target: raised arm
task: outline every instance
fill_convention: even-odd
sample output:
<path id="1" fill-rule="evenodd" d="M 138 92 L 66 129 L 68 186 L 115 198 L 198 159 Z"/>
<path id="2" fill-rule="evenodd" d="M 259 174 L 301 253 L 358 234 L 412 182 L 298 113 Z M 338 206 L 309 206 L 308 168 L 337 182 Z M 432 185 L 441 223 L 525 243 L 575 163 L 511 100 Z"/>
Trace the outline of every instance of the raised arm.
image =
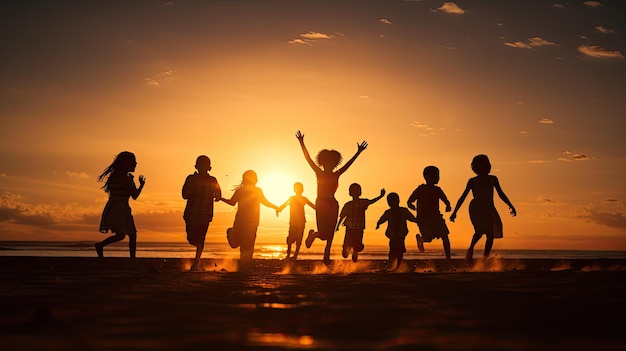
<path id="1" fill-rule="evenodd" d="M 304 134 L 303 134 L 298 130 L 296 134 L 296 136 L 299 142 L 306 160 L 310 166 L 316 173 L 321 170 L 315 163 L 311 158 L 309 153 L 304 143 Z"/>
<path id="2" fill-rule="evenodd" d="M 357 144 L 358 149 L 354 156 L 342 167 L 338 170 L 338 172 L 342 173 L 346 171 L 352 164 L 361 153 L 366 149 L 368 145 L 366 141 L 361 142 L 363 143 Z"/>
<path id="3" fill-rule="evenodd" d="M 372 204 L 376 202 L 382 198 L 385 194 L 386 192 L 384 188 L 380 190 L 380 195 L 375 198 L 371 199 L 369 203 L 370 204 Z"/>
<path id="4" fill-rule="evenodd" d="M 502 189 L 497 178 L 495 178 L 494 186 L 499 196 L 503 202 L 509 206 L 509 210 L 511 215 L 514 217 L 516 216 L 516 210 Z"/>

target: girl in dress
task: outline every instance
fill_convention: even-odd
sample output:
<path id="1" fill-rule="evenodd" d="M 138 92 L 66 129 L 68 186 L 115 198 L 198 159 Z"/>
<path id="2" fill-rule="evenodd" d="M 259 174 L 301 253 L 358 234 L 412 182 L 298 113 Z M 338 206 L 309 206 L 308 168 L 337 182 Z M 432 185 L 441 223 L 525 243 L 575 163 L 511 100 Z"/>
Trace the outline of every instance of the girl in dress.
<path id="1" fill-rule="evenodd" d="M 132 152 L 124 151 L 116 156 L 114 160 L 103 172 L 97 179 L 100 182 L 104 181 L 102 188 L 109 196 L 101 217 L 100 232 L 105 234 L 111 231 L 114 235 L 110 236 L 101 242 L 96 243 L 95 247 L 98 257 L 102 258 L 104 246 L 123 240 L 127 235 L 129 238 L 129 245 L 130 257 L 134 259 L 136 252 L 136 236 L 137 232 L 129 203 L 129 198 L 137 199 L 141 192 L 145 184 L 145 176 L 139 175 L 139 187 L 137 188 L 132 174 L 135 170 L 137 164 L 135 156 Z"/>

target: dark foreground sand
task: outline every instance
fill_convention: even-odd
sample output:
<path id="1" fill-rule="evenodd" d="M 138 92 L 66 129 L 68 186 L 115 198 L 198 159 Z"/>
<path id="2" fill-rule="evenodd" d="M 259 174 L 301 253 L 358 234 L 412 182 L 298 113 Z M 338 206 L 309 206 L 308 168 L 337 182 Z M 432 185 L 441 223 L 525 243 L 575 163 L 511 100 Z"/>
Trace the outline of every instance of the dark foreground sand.
<path id="1" fill-rule="evenodd" d="M 328 268 L 318 261 L 300 261 L 291 267 L 278 260 L 255 260 L 253 270 L 247 274 L 233 272 L 236 262 L 205 260 L 205 272 L 188 272 L 190 259 L 137 259 L 137 267 L 125 258 L 66 258 L 0 257 L 0 349 L 5 350 L 222 350 L 245 349 L 468 350 L 626 350 L 626 260 L 493 260 L 468 267 L 463 261 L 427 260 L 409 261 L 399 273 L 382 272 L 384 261 L 357 262 L 337 261 Z"/>

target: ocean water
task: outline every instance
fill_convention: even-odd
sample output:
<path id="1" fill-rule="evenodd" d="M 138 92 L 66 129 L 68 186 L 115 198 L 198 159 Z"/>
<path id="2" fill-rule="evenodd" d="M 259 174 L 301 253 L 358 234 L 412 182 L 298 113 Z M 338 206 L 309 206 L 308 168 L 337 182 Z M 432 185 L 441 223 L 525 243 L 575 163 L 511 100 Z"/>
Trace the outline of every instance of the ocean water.
<path id="1" fill-rule="evenodd" d="M 97 257 L 93 242 L 43 241 L 0 241 L 0 256 L 55 257 Z M 494 248 L 491 253 L 496 257 L 511 259 L 584 259 L 613 258 L 626 259 L 626 251 L 570 250 L 501 250 Z M 185 242 L 137 242 L 137 258 L 194 258 L 196 248 Z M 224 242 L 206 242 L 202 258 L 217 259 L 233 259 L 239 257 L 239 249 L 233 249 Z M 287 248 L 285 243 L 257 243 L 255 247 L 254 259 L 281 259 L 285 257 Z M 421 253 L 416 248 L 408 246 L 404 259 L 441 259 L 445 258 L 442 248 L 436 245 L 427 245 L 426 252 Z M 359 260 L 387 260 L 388 249 L 387 245 L 367 245 L 364 251 L 359 254 Z M 325 246 L 317 241 L 309 250 L 303 245 L 297 259 L 306 260 L 321 260 Z M 105 257 L 128 257 L 128 240 L 110 245 L 104 248 Z M 331 253 L 331 259 L 342 260 L 341 251 L 341 243 L 334 243 L 335 248 Z M 465 249 L 452 249 L 452 258 L 465 258 Z M 475 250 L 475 257 L 480 257 L 482 253 L 482 247 L 478 246 Z"/>

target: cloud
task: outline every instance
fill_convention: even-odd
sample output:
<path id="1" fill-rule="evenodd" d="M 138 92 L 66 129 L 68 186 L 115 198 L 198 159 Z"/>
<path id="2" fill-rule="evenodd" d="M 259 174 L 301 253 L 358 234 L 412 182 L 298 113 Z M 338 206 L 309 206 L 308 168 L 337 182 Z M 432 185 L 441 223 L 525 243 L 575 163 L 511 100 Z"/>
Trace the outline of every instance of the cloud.
<path id="1" fill-rule="evenodd" d="M 592 221 L 598 224 L 613 228 L 626 229 L 626 216 L 621 212 L 606 212 L 600 211 L 595 208 L 590 209 L 588 218 Z"/>
<path id="2" fill-rule="evenodd" d="M 527 161 L 527 163 L 536 164 L 543 164 L 548 163 L 551 161 L 543 160 L 531 160 Z"/>
<path id="3" fill-rule="evenodd" d="M 452 2 L 444 2 L 437 10 L 441 12 L 452 14 L 464 14 L 466 11 L 458 6 L 456 3 Z"/>
<path id="4" fill-rule="evenodd" d="M 586 1 L 582 3 L 586 6 L 595 8 L 596 7 L 601 7 L 602 5 L 602 3 L 598 1 Z"/>
<path id="5" fill-rule="evenodd" d="M 575 160 L 580 161 L 589 160 L 589 157 L 583 154 L 575 154 L 571 157 Z"/>
<path id="6" fill-rule="evenodd" d="M 535 47 L 548 46 L 558 46 L 558 44 L 544 39 L 540 37 L 534 37 L 529 39 L 526 43 L 520 41 L 512 42 L 505 42 L 504 45 L 516 48 L 531 49 Z"/>
<path id="7" fill-rule="evenodd" d="M 582 45 L 578 47 L 578 51 L 588 57 L 606 60 L 619 60 L 624 59 L 623 54 L 619 51 L 609 51 L 599 46 L 594 46 Z"/>
<path id="8" fill-rule="evenodd" d="M 541 124 L 553 124 L 556 123 L 552 120 L 548 118 L 544 118 L 537 121 Z"/>
<path id="9" fill-rule="evenodd" d="M 544 196 L 539 196 L 536 200 L 538 203 L 543 204 L 559 204 L 559 202 L 555 200 L 548 198 L 542 197 Z"/>
<path id="10" fill-rule="evenodd" d="M 65 174 L 71 178 L 87 179 L 91 178 L 87 173 L 83 172 L 78 172 L 66 171 Z"/>
<path id="11" fill-rule="evenodd" d="M 380 22 L 387 25 L 392 25 L 392 21 L 391 23 L 388 19 L 382 18 L 381 17 Z"/>
<path id="12" fill-rule="evenodd" d="M 148 77 L 144 78 L 144 80 L 145 84 L 151 87 L 159 87 L 163 84 L 170 82 L 173 78 L 173 71 L 169 70 L 170 71 L 164 71 L 157 74 L 151 77 Z"/>
<path id="13" fill-rule="evenodd" d="M 323 33 L 310 31 L 311 32 L 300 34 L 298 38 L 293 39 L 287 42 L 290 44 L 311 45 L 319 40 L 331 40 L 336 38 L 336 36 Z"/>
<path id="14" fill-rule="evenodd" d="M 604 27 L 602 26 L 596 26 L 595 28 L 597 32 L 599 32 L 603 34 L 612 34 L 616 33 L 613 29 Z"/>
<path id="15" fill-rule="evenodd" d="M 562 4 L 556 3 L 552 5 L 554 6 L 552 7 L 559 8 L 564 8 L 566 7 Z"/>
<path id="16" fill-rule="evenodd" d="M 563 152 L 563 157 L 559 158 L 560 161 L 572 162 L 577 161 L 586 161 L 591 159 L 586 155 L 579 153 L 575 153 L 567 150 Z"/>
<path id="17" fill-rule="evenodd" d="M 520 134 L 525 135 L 531 134 L 527 131 L 520 131 Z"/>
<path id="18" fill-rule="evenodd" d="M 435 128 L 431 127 L 428 125 L 422 122 L 411 122 L 410 125 L 417 128 L 421 129 L 423 132 L 418 135 L 421 136 L 431 136 L 436 134 L 435 132 Z"/>

